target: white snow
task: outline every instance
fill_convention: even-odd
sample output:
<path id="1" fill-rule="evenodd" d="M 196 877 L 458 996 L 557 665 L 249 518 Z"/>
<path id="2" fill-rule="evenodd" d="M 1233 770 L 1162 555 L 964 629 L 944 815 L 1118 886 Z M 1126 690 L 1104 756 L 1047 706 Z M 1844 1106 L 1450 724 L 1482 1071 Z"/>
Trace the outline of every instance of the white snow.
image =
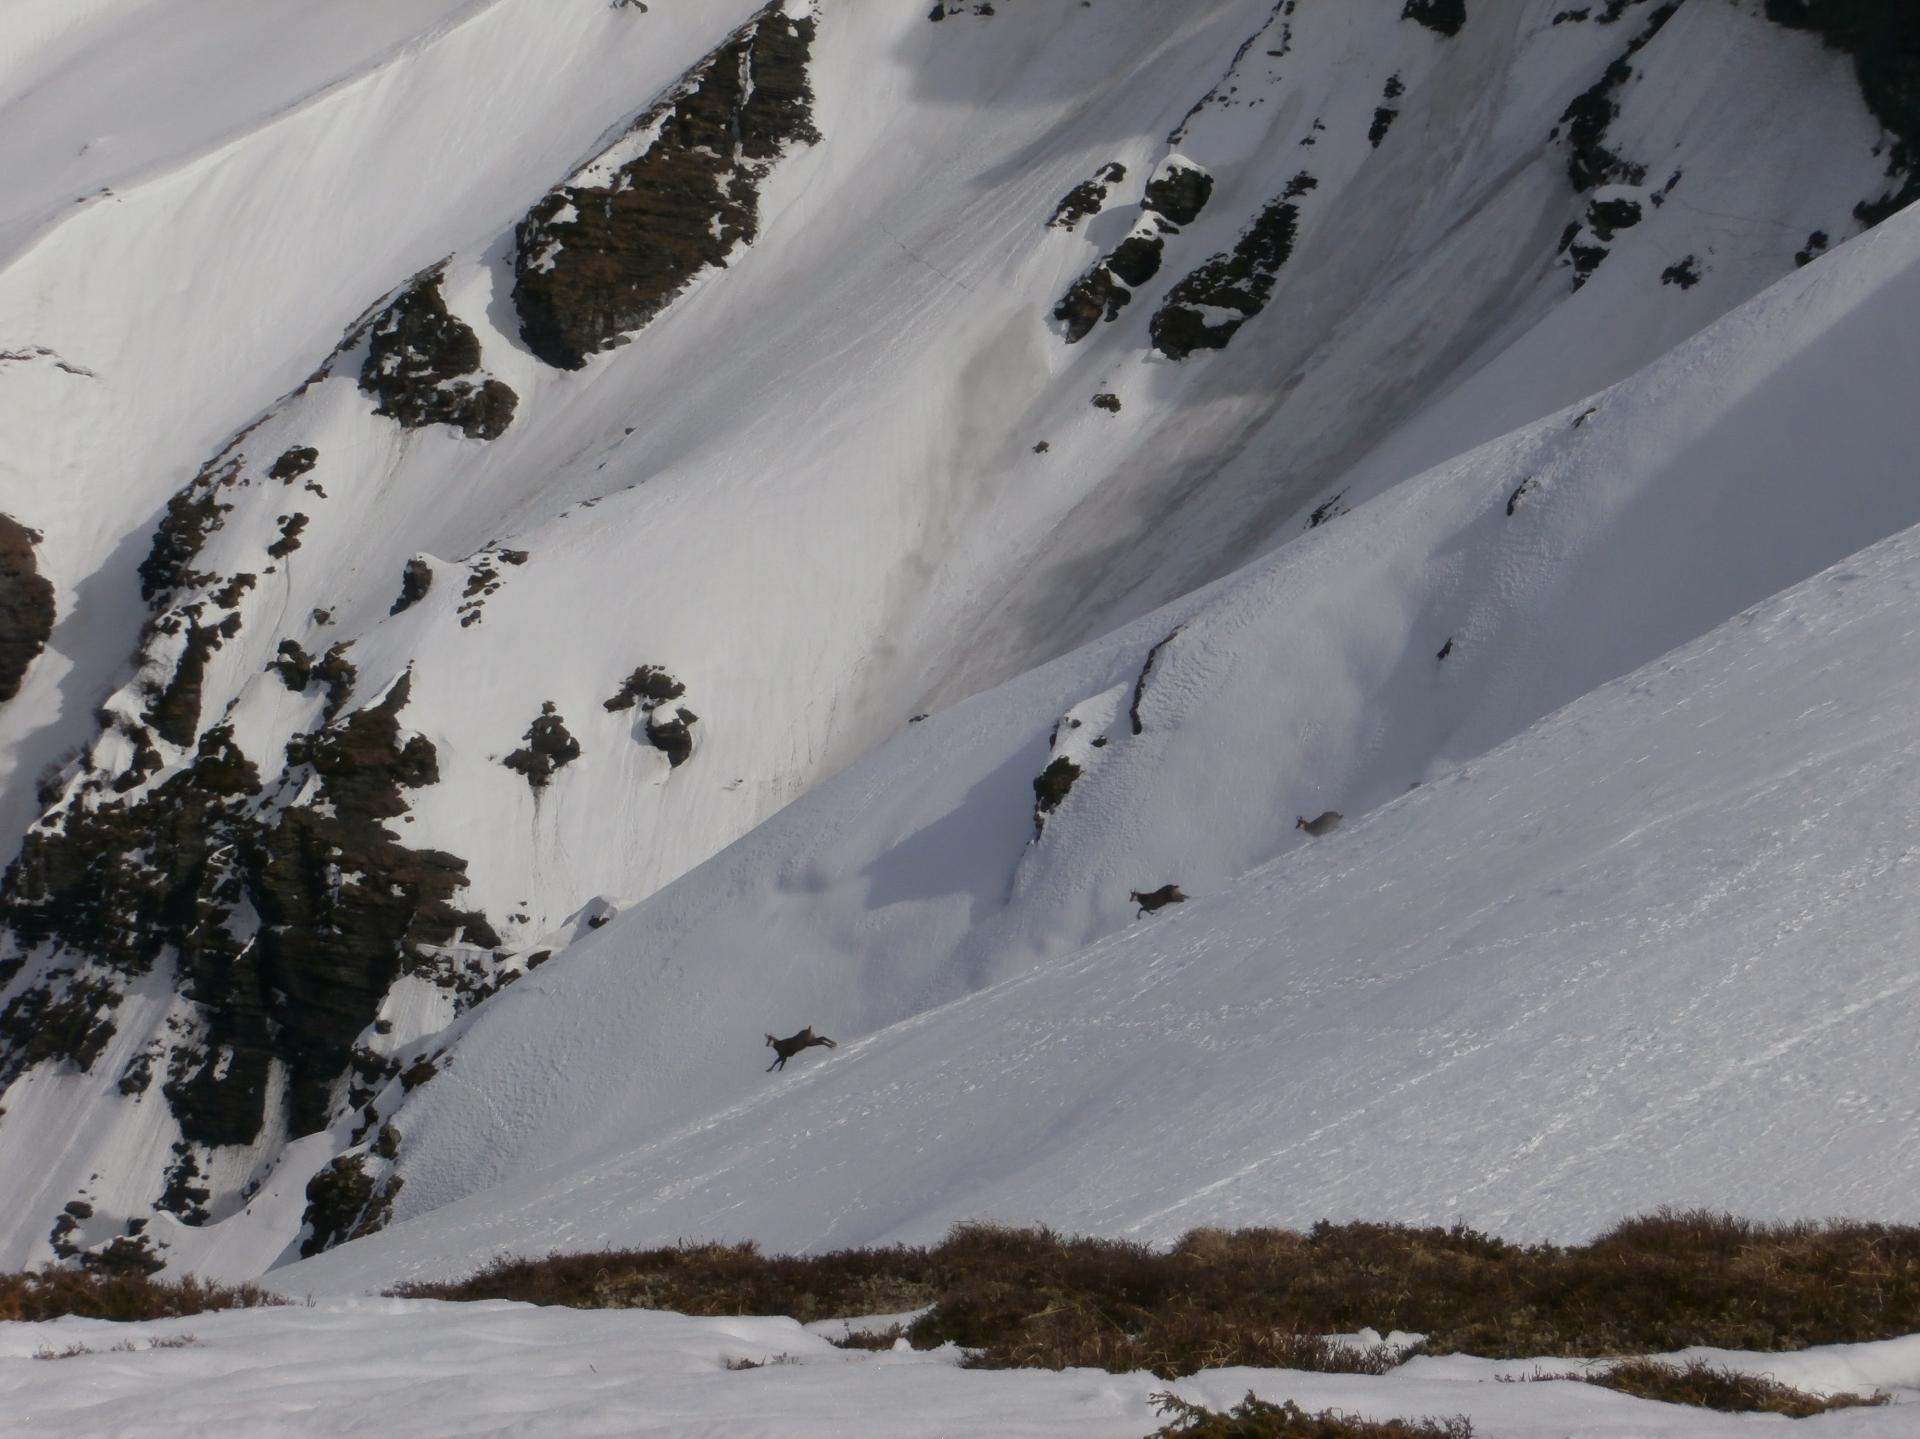
<path id="1" fill-rule="evenodd" d="M 778 900 L 737 891 L 693 923 L 669 906 L 699 875 L 587 940 L 556 974 L 536 974 L 486 1012 L 399 1125 L 425 1137 L 404 1157 L 413 1221 L 270 1277 L 292 1294 L 467 1272 L 478 1255 L 751 1236 L 780 1251 L 935 1238 L 954 1221 L 990 1219 L 1169 1241 L 1190 1227 L 1379 1216 L 1571 1241 L 1663 1202 L 1771 1217 L 1847 1214 L 1919 1220 L 1920 1108 L 1907 1084 L 1920 997 L 1907 873 L 1920 856 L 1913 792 L 1920 759 L 1920 529 L 1883 543 L 1541 722 L 1516 739 L 1243 878 L 1197 887 L 1191 903 L 898 1024 L 767 1078 L 753 1064 L 753 1023 L 783 991 L 786 1013 L 832 1031 L 890 981 L 881 960 L 844 991 L 830 959 L 802 961 L 795 924 L 765 924 Z M 889 891 L 959 863 L 956 842 L 916 871 L 884 856 L 856 884 L 880 917 Z M 457 1143 L 485 1149 L 497 1181 L 439 1208 Z M 726 953 L 756 931 L 782 936 L 778 957 L 740 963 Z M 709 1089 L 695 1101 L 676 1066 Z"/>

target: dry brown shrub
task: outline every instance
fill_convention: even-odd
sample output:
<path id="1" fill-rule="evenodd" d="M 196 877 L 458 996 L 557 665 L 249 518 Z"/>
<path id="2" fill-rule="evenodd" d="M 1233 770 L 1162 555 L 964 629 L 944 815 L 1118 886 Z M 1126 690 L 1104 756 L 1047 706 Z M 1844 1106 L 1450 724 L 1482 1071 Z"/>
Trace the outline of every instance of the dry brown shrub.
<path id="1" fill-rule="evenodd" d="M 1186 1401 L 1169 1392 L 1150 1395 L 1150 1401 L 1167 1422 L 1148 1439 L 1471 1439 L 1473 1428 L 1466 1416 L 1376 1421 L 1355 1418 L 1332 1410 L 1309 1413 L 1290 1400 L 1277 1404 L 1259 1399 L 1250 1390 L 1242 1402 L 1223 1414 Z"/>
<path id="2" fill-rule="evenodd" d="M 192 1278 L 167 1283 L 136 1274 L 105 1275 L 51 1267 L 38 1271 L 0 1275 L 0 1321 L 44 1321 L 68 1315 L 118 1321 L 165 1319 L 223 1309 L 283 1304 L 287 1301 L 251 1285 L 233 1286 L 205 1283 Z"/>
<path id="3" fill-rule="evenodd" d="M 1369 1328 L 1426 1334 L 1428 1352 L 1508 1357 L 1641 1354 L 1700 1346 L 1770 1351 L 1894 1337 L 1920 1331 L 1920 1228 L 1851 1223 L 1763 1225 L 1696 1210 L 1631 1219 L 1584 1247 L 1520 1246 L 1467 1229 L 1368 1223 L 1320 1224 L 1306 1232 L 1194 1230 L 1166 1253 L 1130 1243 L 987 1225 L 958 1226 L 940 1245 L 769 1258 L 750 1246 L 701 1246 L 499 1263 L 463 1284 L 408 1286 L 401 1294 L 448 1299 L 505 1298 L 588 1307 L 656 1307 L 697 1314 L 786 1314 L 805 1320 L 931 1308 L 907 1332 L 916 1347 L 956 1342 L 980 1365 L 1150 1369 L 1167 1377 L 1227 1363 L 1380 1372 L 1399 1356 L 1326 1343 L 1317 1336 Z"/>
<path id="4" fill-rule="evenodd" d="M 1644 1399 L 1695 1406 L 1727 1412 L 1764 1412 L 1802 1419 L 1834 1409 L 1884 1405 L 1891 1399 L 1887 1393 L 1817 1395 L 1762 1375 L 1742 1374 L 1697 1358 L 1682 1365 L 1644 1357 L 1622 1361 L 1601 1369 L 1568 1376 Z"/>

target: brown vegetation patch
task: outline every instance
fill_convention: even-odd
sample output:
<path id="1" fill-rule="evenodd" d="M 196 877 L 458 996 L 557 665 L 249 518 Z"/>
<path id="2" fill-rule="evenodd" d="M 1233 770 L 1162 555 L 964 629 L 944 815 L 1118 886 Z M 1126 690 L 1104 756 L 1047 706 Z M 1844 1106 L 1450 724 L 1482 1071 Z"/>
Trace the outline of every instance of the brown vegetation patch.
<path id="1" fill-rule="evenodd" d="M 1344 1415 L 1332 1410 L 1310 1414 L 1291 1401 L 1276 1404 L 1259 1399 L 1250 1390 L 1243 1401 L 1227 1412 L 1216 1411 L 1188 1402 L 1169 1392 L 1150 1395 L 1150 1401 L 1167 1422 L 1148 1439 L 1278 1439 L 1470 1439 L 1474 1431 L 1468 1418 L 1368 1421 Z"/>
<path id="2" fill-rule="evenodd" d="M 175 1318 L 217 1310 L 282 1304 L 287 1302 L 251 1285 L 232 1286 L 206 1283 L 190 1278 L 177 1282 L 160 1282 L 139 1274 L 105 1274 L 52 1268 L 40 1271 L 0 1275 L 0 1322 L 41 1322 L 67 1316 L 127 1322 Z"/>
<path id="3" fill-rule="evenodd" d="M 1047 1231 L 963 1225 L 937 1247 L 843 1251 L 808 1257 L 763 1257 L 751 1244 L 500 1261 L 467 1282 L 404 1287 L 411 1297 L 518 1300 L 588 1307 L 648 1307 L 698 1314 L 784 1314 L 808 1320 L 932 1307 L 906 1331 L 917 1348 L 951 1341 L 974 1351 L 973 1365 L 1148 1369 L 1168 1377 L 1233 1363 L 1380 1373 L 1402 1356 L 1386 1349 L 1330 1343 L 1320 1336 L 1368 1328 L 1424 1333 L 1426 1352 L 1503 1356 L 1636 1354 L 1698 1345 L 1768 1351 L 1888 1338 L 1920 1331 L 1920 1228 L 1848 1223 L 1761 1225 L 1704 1212 L 1664 1213 L 1624 1223 L 1584 1247 L 1520 1246 L 1469 1230 L 1361 1223 L 1316 1225 L 1312 1230 L 1195 1230 L 1166 1253 L 1123 1241 L 1066 1238 Z"/>
<path id="4" fill-rule="evenodd" d="M 1561 1376 L 1618 1391 L 1639 1398 L 1732 1412 L 1773 1413 L 1801 1419 L 1834 1409 L 1884 1405 L 1891 1399 L 1884 1391 L 1865 1396 L 1855 1393 L 1813 1394 L 1763 1375 L 1744 1374 L 1698 1359 L 1681 1364 L 1646 1358 L 1626 1360 L 1591 1372 Z"/>

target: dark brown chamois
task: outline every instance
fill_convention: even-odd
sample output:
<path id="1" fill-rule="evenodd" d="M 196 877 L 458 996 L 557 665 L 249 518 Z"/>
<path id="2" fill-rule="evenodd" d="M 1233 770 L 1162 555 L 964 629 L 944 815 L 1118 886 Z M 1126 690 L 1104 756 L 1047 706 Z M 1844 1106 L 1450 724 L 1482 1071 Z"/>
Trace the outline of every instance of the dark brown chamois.
<path id="1" fill-rule="evenodd" d="M 1296 828 L 1303 831 L 1316 838 L 1324 835 L 1339 827 L 1344 817 L 1340 812 L 1329 810 L 1312 819 L 1302 816 L 1297 819 Z"/>
<path id="2" fill-rule="evenodd" d="M 1136 918 L 1155 912 L 1167 905 L 1185 902 L 1187 898 L 1177 884 L 1168 884 L 1149 892 L 1131 892 L 1130 897 L 1139 907 Z"/>
<path id="3" fill-rule="evenodd" d="M 770 1033 L 766 1035 L 766 1044 L 774 1049 L 777 1057 L 766 1072 L 771 1072 L 777 1068 L 783 1068 L 789 1058 L 806 1048 L 818 1046 L 838 1047 L 833 1039 L 816 1035 L 810 1026 L 792 1036 L 783 1039 L 777 1038 Z"/>

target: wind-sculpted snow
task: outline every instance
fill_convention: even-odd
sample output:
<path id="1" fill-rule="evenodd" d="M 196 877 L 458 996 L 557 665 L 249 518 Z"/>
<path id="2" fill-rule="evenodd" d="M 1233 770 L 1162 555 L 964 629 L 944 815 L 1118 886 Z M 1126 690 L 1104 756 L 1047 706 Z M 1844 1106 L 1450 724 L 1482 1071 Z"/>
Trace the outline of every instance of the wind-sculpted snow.
<path id="1" fill-rule="evenodd" d="M 1888 338 L 1843 326 L 1835 297 L 1893 284 L 1854 207 L 1886 192 L 1890 154 L 1849 55 L 1740 6 L 1685 4 L 1651 35 L 1649 4 L 1479 6 L 1445 34 L 1391 4 L 1291 6 L 1263 0 L 918 6 L 502 0 L 360 16 L 182 0 L 168 20 L 0 17 L 0 110 L 36 136 L 0 209 L 0 487 L 59 603 L 43 648 L 0 711 L 0 822 L 22 848 L 0 953 L 7 1073 L 0 1169 L 0 1264 L 74 1252 L 249 1268 L 441 1202 L 587 1141 L 560 1083 L 651 1126 L 735 1092 L 728 1026 L 868 1033 L 1131 923 L 1130 892 L 1206 892 L 1295 844 L 1298 814 L 1362 813 L 1847 551 L 1912 522 L 1881 415 L 1906 362 Z M 579 1029 L 628 1060 L 638 1102 L 569 1037 L 490 1069 L 526 977 L 598 997 Z M 1574 427 L 1596 396 L 1816 257 L 1788 305 L 1660 374 L 1697 420 L 1635 391 Z M 1600 141 L 1646 182 L 1575 191 L 1564 115 L 1619 65 Z M 888 793 L 887 817 L 808 834 L 762 825 L 842 771 Z M 678 879 L 732 846 L 741 903 L 725 922 Z M 587 981 L 637 908 L 658 924 L 610 996 Z M 1049 317 L 1078 277 L 1103 274 L 1079 344 L 1061 346 Z M 690 1009 L 670 977 L 681 960 L 716 988 Z M 1027 689 L 953 708 L 1077 650 Z M 261 58 L 214 87 L 201 54 Z M 1238 570 L 1306 533 L 1282 569 Z M 1793 305 L 1844 331 L 1830 354 Z M 1738 385 L 1766 387 L 1771 405 L 1735 413 Z"/>

